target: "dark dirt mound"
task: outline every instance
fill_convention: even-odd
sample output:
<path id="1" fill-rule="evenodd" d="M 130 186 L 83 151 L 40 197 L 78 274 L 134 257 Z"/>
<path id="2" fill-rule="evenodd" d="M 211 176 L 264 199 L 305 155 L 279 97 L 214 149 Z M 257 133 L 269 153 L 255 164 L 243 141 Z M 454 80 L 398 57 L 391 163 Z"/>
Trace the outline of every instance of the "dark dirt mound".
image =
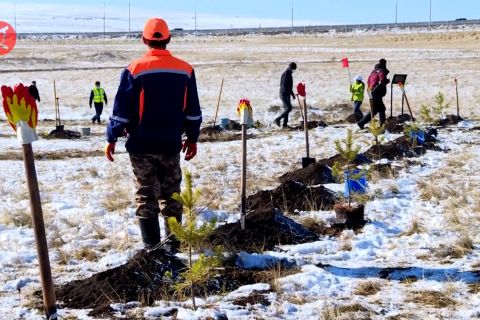
<path id="1" fill-rule="evenodd" d="M 127 264 L 96 274 L 89 278 L 81 280 L 76 280 L 56 288 L 57 299 L 61 307 L 84 309 L 92 308 L 90 316 L 110 318 L 113 311 L 109 304 L 133 302 L 122 306 L 125 310 L 140 305 L 152 305 L 155 300 L 168 299 L 172 298 L 177 299 L 174 292 L 174 281 L 181 281 L 179 274 L 185 269 L 185 264 L 176 257 L 168 254 L 164 250 L 160 249 L 152 252 L 141 251 L 134 256 Z M 273 281 L 276 274 L 268 270 L 249 270 L 238 268 L 234 264 L 235 259 L 225 260 L 224 267 L 217 269 L 217 273 L 207 284 L 205 288 L 195 288 L 196 296 L 218 294 L 235 290 L 244 285 L 265 282 Z M 297 231 L 294 225 L 286 223 L 283 230 Z M 311 241 L 315 236 L 302 229 L 311 236 L 309 240 L 304 234 L 304 239 Z M 41 300 L 41 290 L 34 295 Z M 279 218 L 278 226 L 286 219 Z M 171 276 L 167 276 L 165 272 L 171 272 Z M 292 236 L 301 236 L 294 233 Z"/>
<path id="2" fill-rule="evenodd" d="M 279 210 L 271 208 L 259 209 L 251 213 L 247 214 L 245 222 L 245 230 L 241 229 L 240 222 L 232 223 L 221 226 L 214 231 L 207 241 L 214 246 L 221 245 L 228 250 L 235 251 L 260 252 L 267 250 L 271 250 L 276 246 L 280 244 L 295 244 L 308 242 L 318 240 L 318 236 L 307 230 L 301 225 L 286 217 L 279 211 Z"/>
<path id="3" fill-rule="evenodd" d="M 330 168 L 322 164 L 318 163 L 314 163 L 304 168 L 300 169 L 284 174 L 278 179 L 283 183 L 287 181 L 295 181 L 300 182 L 306 185 L 316 185 L 320 184 L 333 183 L 334 181 L 331 170 Z"/>
<path id="4" fill-rule="evenodd" d="M 216 126 L 209 126 L 205 127 L 200 130 L 200 135 L 210 135 L 219 133 L 223 131 L 223 129 L 218 125 L 214 125 Z"/>
<path id="5" fill-rule="evenodd" d="M 350 114 L 345 120 L 345 122 L 350 123 L 356 123 L 362 119 L 363 118 L 363 114 L 361 113 L 352 113 L 354 114 Z"/>
<path id="6" fill-rule="evenodd" d="M 307 123 L 307 126 L 309 130 L 314 129 L 318 127 L 322 127 L 323 128 L 329 126 L 324 121 L 320 120 L 316 120 L 312 121 L 308 121 Z M 302 121 L 300 124 L 295 126 L 291 127 L 292 130 L 304 130 L 304 125 Z"/>
<path id="7" fill-rule="evenodd" d="M 406 114 L 402 114 L 402 115 L 390 117 L 385 121 L 386 130 L 391 133 L 402 133 L 404 130 L 404 123 L 412 120 L 410 115 Z"/>
<path id="8" fill-rule="evenodd" d="M 331 223 L 333 224 L 319 223 L 311 218 L 305 218 L 301 223 L 306 229 L 320 236 L 327 236 L 336 237 L 340 235 L 344 230 L 348 229 L 352 229 L 356 233 L 360 233 L 363 227 L 362 225 L 351 228 L 347 225 L 343 223 L 339 224 Z"/>
<path id="9" fill-rule="evenodd" d="M 165 277 L 167 271 L 172 273 L 175 278 L 185 267 L 184 263 L 174 256 L 167 254 L 164 250 L 160 249 L 152 252 L 141 251 L 134 256 L 127 264 L 96 274 L 89 278 L 82 280 L 77 280 L 56 288 L 57 301 L 62 301 L 62 306 L 70 308 L 93 308 L 115 302 L 120 302 L 139 301 L 146 304 L 151 304 L 157 296 L 159 292 L 171 290 Z"/>
<path id="10" fill-rule="evenodd" d="M 234 305 L 244 306 L 245 307 L 248 305 L 253 305 L 260 304 L 264 306 L 268 306 L 271 304 L 269 300 L 264 295 L 270 291 L 265 291 L 253 290 L 248 296 L 236 298 L 233 302 Z"/>
<path id="11" fill-rule="evenodd" d="M 46 136 L 44 137 L 47 139 L 77 139 L 81 138 L 81 136 L 80 132 L 68 130 L 58 130 L 56 129 L 52 131 Z"/>
<path id="12" fill-rule="evenodd" d="M 445 119 L 443 119 L 439 120 L 434 123 L 434 126 L 442 126 L 455 125 L 464 120 L 464 119 L 456 115 L 452 115 L 454 114 L 450 115 L 447 115 Z"/>
<path id="13" fill-rule="evenodd" d="M 400 159 L 404 157 L 414 157 L 423 154 L 428 150 L 443 151 L 441 148 L 437 147 L 435 143 L 436 139 L 435 139 L 434 135 L 427 132 L 425 136 L 426 141 L 422 146 L 418 146 L 415 151 L 411 148 L 410 140 L 405 136 L 402 136 L 392 141 L 382 144 L 377 149 L 377 146 L 373 146 L 366 151 L 363 155 L 371 159 L 378 159 L 380 151 L 380 158 L 385 158 L 389 160 L 396 160 Z"/>
<path id="14" fill-rule="evenodd" d="M 392 167 L 390 163 L 382 163 L 380 164 L 372 164 L 370 168 L 371 170 L 381 178 L 391 178 L 391 177 L 396 175 L 398 171 L 393 168 Z"/>
<path id="15" fill-rule="evenodd" d="M 248 209 L 255 210 L 269 208 L 273 207 L 289 213 L 294 213 L 296 209 L 302 211 L 319 210 L 331 210 L 337 199 L 334 193 L 322 186 L 314 187 L 309 187 L 302 183 L 294 181 L 286 181 L 274 190 L 266 190 L 260 191 L 253 195 L 247 198 Z"/>
<path id="16" fill-rule="evenodd" d="M 323 165 L 330 167 L 331 167 L 335 164 L 334 163 L 338 161 L 342 161 L 343 158 L 338 154 L 335 155 L 329 158 L 319 160 L 317 163 Z M 371 163 L 372 162 L 369 158 L 362 154 L 358 154 L 354 162 L 356 165 L 367 164 Z"/>

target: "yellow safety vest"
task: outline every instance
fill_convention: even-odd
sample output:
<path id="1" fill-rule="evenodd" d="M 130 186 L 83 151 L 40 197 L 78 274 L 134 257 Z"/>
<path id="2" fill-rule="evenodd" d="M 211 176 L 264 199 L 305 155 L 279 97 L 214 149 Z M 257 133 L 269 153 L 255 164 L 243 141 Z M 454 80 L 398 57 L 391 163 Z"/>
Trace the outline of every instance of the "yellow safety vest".
<path id="1" fill-rule="evenodd" d="M 94 97 L 93 101 L 96 103 L 104 103 L 104 90 L 105 89 L 101 88 L 94 87 L 93 89 Z"/>

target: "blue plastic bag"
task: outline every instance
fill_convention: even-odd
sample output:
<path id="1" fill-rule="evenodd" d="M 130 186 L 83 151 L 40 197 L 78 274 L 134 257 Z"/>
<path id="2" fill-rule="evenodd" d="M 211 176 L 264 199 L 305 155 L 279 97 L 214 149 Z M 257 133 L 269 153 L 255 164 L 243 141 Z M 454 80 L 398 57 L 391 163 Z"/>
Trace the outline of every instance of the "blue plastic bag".
<path id="1" fill-rule="evenodd" d="M 362 194 L 366 193 L 367 183 L 367 179 L 365 173 L 364 173 L 359 176 L 358 175 L 362 172 L 360 171 L 362 170 L 356 169 L 349 172 L 347 171 L 344 172 L 344 177 L 345 181 L 344 186 L 344 196 L 346 197 L 350 196 L 351 193 L 360 193 Z M 352 179 L 352 177 L 358 178 L 356 179 Z"/>

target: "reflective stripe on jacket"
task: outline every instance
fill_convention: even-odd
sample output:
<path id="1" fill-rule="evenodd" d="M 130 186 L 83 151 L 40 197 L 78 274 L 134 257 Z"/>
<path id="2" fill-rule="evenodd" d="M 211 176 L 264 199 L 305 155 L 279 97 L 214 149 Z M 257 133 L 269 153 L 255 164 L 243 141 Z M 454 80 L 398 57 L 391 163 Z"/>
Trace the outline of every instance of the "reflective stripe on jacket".
<path id="1" fill-rule="evenodd" d="M 172 56 L 169 50 L 151 49 L 141 58 L 134 61 L 123 71 L 113 107 L 113 113 L 107 128 L 107 138 L 109 142 L 115 142 L 118 137 L 122 136 L 125 129 L 129 135 L 126 146 L 128 152 L 144 154 L 174 154 L 180 152 L 182 144 L 182 135 L 185 131 L 188 142 L 197 143 L 202 116 L 198 95 L 194 70 L 188 63 Z"/>

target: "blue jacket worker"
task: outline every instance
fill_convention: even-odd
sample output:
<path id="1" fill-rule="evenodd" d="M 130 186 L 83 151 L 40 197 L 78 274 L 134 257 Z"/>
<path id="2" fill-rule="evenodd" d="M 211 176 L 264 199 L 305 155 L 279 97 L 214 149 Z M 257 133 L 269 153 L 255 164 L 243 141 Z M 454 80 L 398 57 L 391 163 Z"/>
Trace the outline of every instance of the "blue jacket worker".
<path id="1" fill-rule="evenodd" d="M 143 33 L 143 42 L 148 46 L 148 50 L 144 56 L 134 61 L 123 71 L 113 107 L 113 112 L 107 127 L 107 143 L 105 149 L 106 157 L 112 162 L 116 139 L 126 133 L 128 137 L 125 145 L 129 155 L 136 181 L 137 190 L 135 197 L 137 207 L 136 212 L 145 248 L 150 249 L 156 248 L 160 241 L 159 212 L 164 218 L 175 217 L 179 223 L 182 219 L 182 205 L 171 198 L 172 194 L 180 191 L 182 176 L 180 165 L 180 151 L 186 152 L 185 160 L 191 160 L 196 154 L 199 131 L 202 120 L 202 115 L 198 95 L 194 69 L 188 63 L 173 56 L 166 48 L 170 40 L 170 32 L 167 24 L 163 19 L 153 18 L 147 21 Z M 175 253 L 181 244 L 170 233 L 166 223 L 167 245 Z M 182 134 L 186 133 L 186 140 L 182 142 Z"/>

